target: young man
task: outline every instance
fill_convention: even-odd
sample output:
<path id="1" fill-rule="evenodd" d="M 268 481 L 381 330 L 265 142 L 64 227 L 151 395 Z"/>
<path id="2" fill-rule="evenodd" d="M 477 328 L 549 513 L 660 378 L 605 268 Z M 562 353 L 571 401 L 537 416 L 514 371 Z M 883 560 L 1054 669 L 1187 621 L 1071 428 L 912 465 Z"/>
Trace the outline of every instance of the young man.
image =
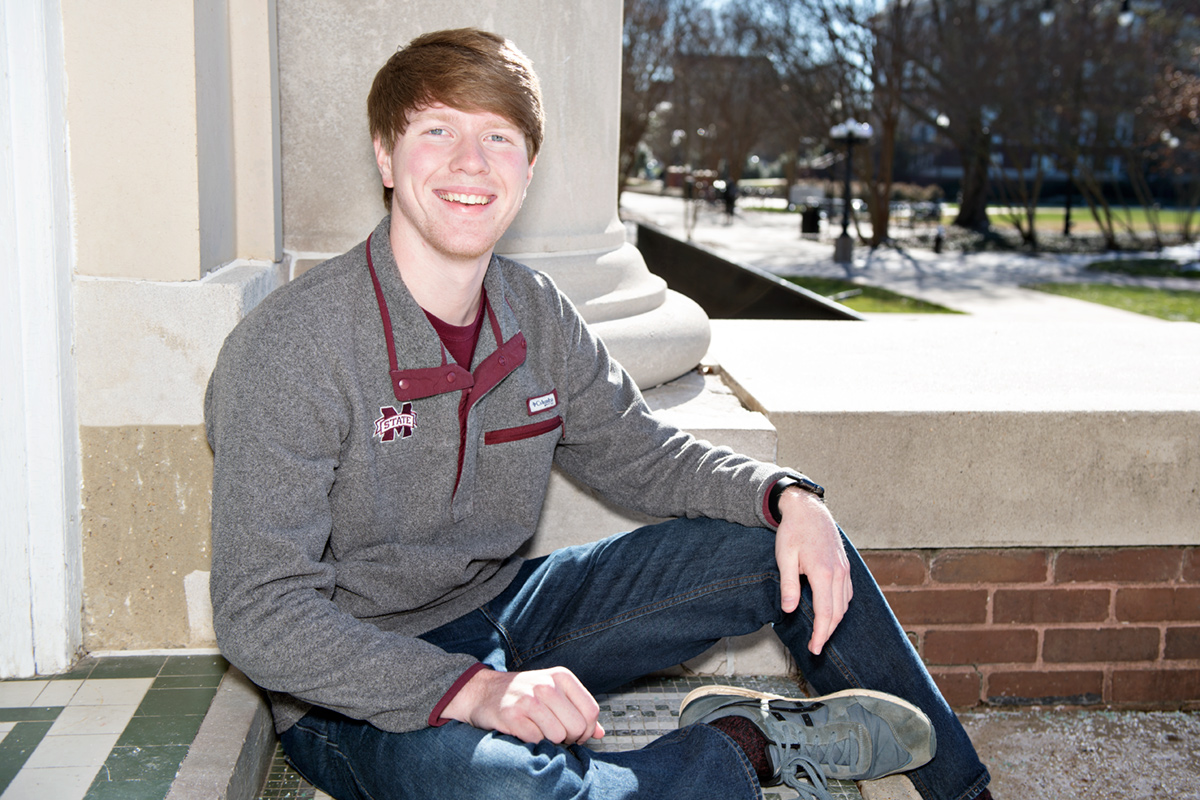
<path id="1" fill-rule="evenodd" d="M 215 454 L 212 589 L 215 630 L 226 657 L 267 692 L 285 749 L 302 774 L 336 797 L 759 797 L 761 781 L 785 782 L 820 797 L 825 776 L 864 778 L 905 770 L 928 799 L 986 796 L 987 773 L 856 554 L 824 507 L 821 487 L 797 473 L 703 443 L 651 416 L 632 382 L 546 277 L 491 252 L 521 206 L 542 140 L 541 92 L 529 61 L 504 38 L 471 29 L 428 33 L 397 52 L 377 74 L 367 106 L 388 215 L 365 242 L 273 293 L 230 334 L 208 387 L 207 433 Z M 797 702 L 733 689 L 708 690 L 685 701 L 680 730 L 634 752 L 593 752 L 583 744 L 604 735 L 594 694 L 698 655 L 723 636 L 750 633 L 771 622 L 812 685 L 831 696 Z M 552 463 L 623 506 L 675 520 L 527 562 L 514 555 L 535 531 Z"/>

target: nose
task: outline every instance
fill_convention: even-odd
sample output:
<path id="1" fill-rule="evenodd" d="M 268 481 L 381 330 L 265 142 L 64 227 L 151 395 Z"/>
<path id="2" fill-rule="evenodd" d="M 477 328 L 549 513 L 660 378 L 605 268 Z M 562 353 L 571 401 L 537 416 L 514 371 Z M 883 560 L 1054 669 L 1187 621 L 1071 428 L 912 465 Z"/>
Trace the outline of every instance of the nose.
<path id="1" fill-rule="evenodd" d="M 468 174 L 480 174 L 488 171 L 488 162 L 486 152 L 479 141 L 470 137 L 465 137 L 457 143 L 451 165 L 451 168 L 456 171 L 461 171 Z"/>

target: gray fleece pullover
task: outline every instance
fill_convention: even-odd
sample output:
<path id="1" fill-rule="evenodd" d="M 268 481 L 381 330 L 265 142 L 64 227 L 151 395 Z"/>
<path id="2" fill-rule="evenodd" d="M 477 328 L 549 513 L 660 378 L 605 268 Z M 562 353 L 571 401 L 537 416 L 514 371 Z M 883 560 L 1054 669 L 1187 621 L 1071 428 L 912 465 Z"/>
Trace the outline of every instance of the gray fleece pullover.
<path id="1" fill-rule="evenodd" d="M 286 730 L 315 704 L 399 733 L 426 727 L 431 710 L 475 659 L 442 651 L 415 637 L 484 605 L 506 588 L 520 565 L 516 553 L 535 531 L 553 464 L 620 505 L 656 516 L 708 516 L 753 525 L 770 525 L 763 503 L 770 485 L 788 472 L 697 440 L 651 416 L 637 389 L 546 276 L 496 256 L 485 275 L 488 308 L 470 373 L 453 363 L 425 315 L 405 287 L 391 253 L 386 217 L 368 240 L 273 292 L 227 337 L 205 395 L 207 436 L 214 452 L 211 586 L 215 632 L 224 655 L 270 695 L 278 731 Z M 367 250 L 390 314 L 397 367 L 393 374 L 369 264 Z M 459 431 L 459 402 L 469 403 L 465 435 Z"/>

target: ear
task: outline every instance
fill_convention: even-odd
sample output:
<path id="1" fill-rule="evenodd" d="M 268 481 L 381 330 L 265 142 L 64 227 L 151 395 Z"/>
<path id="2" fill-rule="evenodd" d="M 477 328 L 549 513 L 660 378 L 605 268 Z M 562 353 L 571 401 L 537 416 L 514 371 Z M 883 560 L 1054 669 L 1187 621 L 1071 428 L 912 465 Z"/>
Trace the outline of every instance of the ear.
<path id="1" fill-rule="evenodd" d="M 536 161 L 537 157 L 535 156 L 529 163 L 527 172 L 526 185 L 527 189 L 533 177 L 534 168 Z"/>
<path id="2" fill-rule="evenodd" d="M 392 167 L 392 152 L 384 146 L 380 137 L 374 137 L 373 142 L 376 156 L 377 166 L 381 176 L 383 185 L 388 188 L 394 188 L 394 181 Z"/>

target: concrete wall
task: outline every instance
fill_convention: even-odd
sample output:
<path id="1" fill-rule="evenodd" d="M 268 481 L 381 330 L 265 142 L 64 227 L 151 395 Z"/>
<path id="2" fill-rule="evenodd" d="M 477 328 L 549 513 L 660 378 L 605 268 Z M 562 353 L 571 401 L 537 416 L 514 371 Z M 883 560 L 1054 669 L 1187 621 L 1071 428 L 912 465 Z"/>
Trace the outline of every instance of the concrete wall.
<path id="1" fill-rule="evenodd" d="M 213 646 L 207 591 L 211 505 L 212 455 L 204 435 L 202 403 L 205 387 L 226 332 L 286 276 L 284 264 L 234 264 L 193 282 L 141 281 L 83 278 L 77 282 L 76 318 L 81 334 L 77 344 L 80 396 L 80 437 L 83 473 L 84 646 L 89 650 Z"/>
<path id="2" fill-rule="evenodd" d="M 929 547 L 1200 545 L 1200 326 L 1184 323 L 1140 323 L 1131 325 L 986 323 L 963 317 L 914 321 L 873 320 L 868 323 L 715 321 L 713 354 L 750 408 L 764 412 L 779 431 L 780 463 L 807 472 L 828 488 L 830 506 L 859 547 L 888 549 Z M 785 359 L 757 343 L 794 342 Z"/>
<path id="3" fill-rule="evenodd" d="M 247 0 L 91 3 L 63 0 L 62 13 L 70 174 L 75 226 L 74 334 L 78 384 L 78 436 L 82 476 L 83 645 L 87 649 L 130 649 L 213 645 L 211 626 L 205 619 L 212 458 L 201 427 L 203 390 L 226 332 L 260 299 L 289 276 L 283 257 L 274 4 Z"/>

